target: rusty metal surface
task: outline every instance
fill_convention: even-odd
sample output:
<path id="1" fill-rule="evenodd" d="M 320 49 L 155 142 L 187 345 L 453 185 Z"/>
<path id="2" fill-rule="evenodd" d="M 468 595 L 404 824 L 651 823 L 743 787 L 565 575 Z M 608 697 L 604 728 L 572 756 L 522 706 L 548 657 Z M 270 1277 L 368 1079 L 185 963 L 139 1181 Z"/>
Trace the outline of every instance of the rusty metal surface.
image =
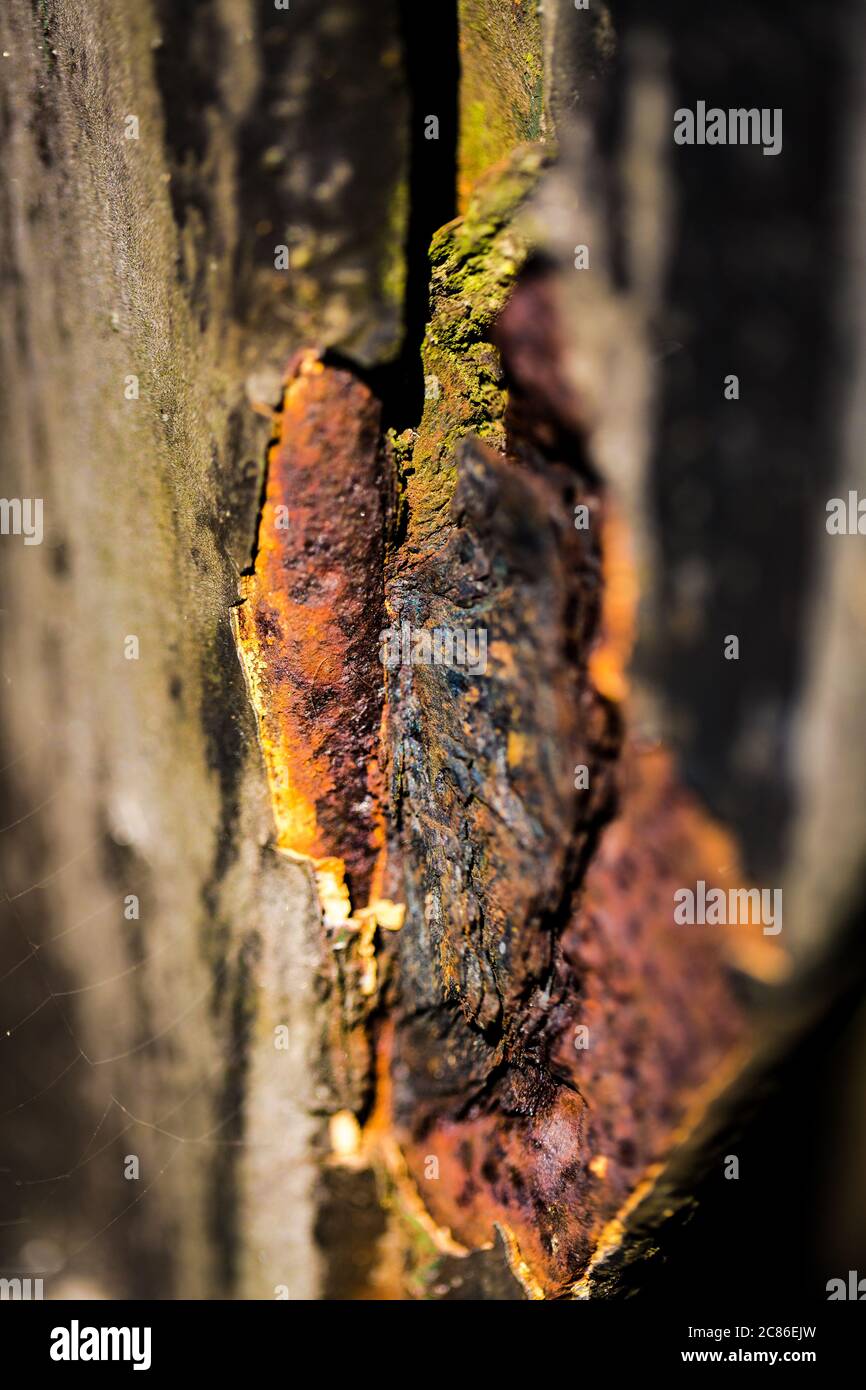
<path id="1" fill-rule="evenodd" d="M 353 899 L 360 905 L 368 900 L 376 861 L 383 840 L 378 753 L 383 687 L 378 645 L 383 599 L 383 496 L 378 404 L 369 389 L 348 372 L 325 366 L 314 352 L 300 354 L 290 369 L 269 455 L 266 489 L 253 572 L 241 579 L 241 602 L 233 611 L 238 647 L 259 721 L 260 739 L 270 779 L 279 848 L 316 861 L 341 861 Z"/>
<path id="2" fill-rule="evenodd" d="M 382 1163 L 427 1234 L 448 1254 L 489 1246 L 498 1228 L 515 1277 L 530 1298 L 568 1295 L 619 1212 L 652 1178 L 734 1056 L 745 1026 L 728 979 L 723 937 L 675 930 L 672 895 L 680 884 L 732 874 L 733 848 L 684 791 L 663 748 L 634 746 L 627 734 L 626 671 L 635 597 L 621 521 L 587 459 L 579 408 L 561 374 L 555 302 L 545 275 L 530 267 L 494 328 L 506 394 L 500 450 L 468 434 L 459 437 L 446 464 L 453 483 L 447 508 L 386 552 L 390 456 L 379 438 L 379 408 L 368 387 L 309 352 L 293 362 L 277 418 L 253 572 L 244 578 L 234 624 L 270 778 L 279 848 L 314 865 L 323 917 L 323 987 L 329 992 L 331 1073 L 356 1144 L 346 1161 Z M 464 658 L 434 659 L 417 636 L 464 634 Z M 383 673 L 379 637 L 391 632 L 395 656 Z M 276 528 L 279 507 L 290 510 L 287 529 Z"/>
<path id="3" fill-rule="evenodd" d="M 544 279 L 531 274 L 516 291 L 497 331 L 510 387 L 507 456 L 468 439 L 456 451 L 457 484 L 447 525 L 411 557 L 402 557 L 387 585 L 389 613 L 414 627 L 461 626 L 487 630 L 489 661 L 483 676 L 430 665 L 403 665 L 389 689 L 393 754 L 392 806 L 406 874 L 407 924 L 399 940 L 399 993 L 393 1049 L 393 1121 L 411 1172 L 435 1221 L 468 1246 L 486 1243 L 498 1224 L 529 1296 L 562 1295 L 580 1275 L 601 1232 L 653 1164 L 669 1149 L 690 1107 L 742 1033 L 742 1020 L 727 982 L 719 940 L 676 933 L 672 923 L 673 892 L 682 883 L 717 873 L 730 847 L 681 790 L 663 751 L 632 748 L 623 734 L 623 712 L 594 681 L 593 660 L 610 648 L 603 670 L 613 672 L 621 595 L 605 590 L 601 549 L 611 524 L 609 502 L 587 466 L 575 423 L 580 413 L 557 374 L 555 322 Z M 587 505 L 589 529 L 575 530 L 574 509 Z M 588 768 L 588 788 L 575 788 L 575 765 Z M 588 1029 L 587 1045 L 576 1046 L 580 1028 Z"/>

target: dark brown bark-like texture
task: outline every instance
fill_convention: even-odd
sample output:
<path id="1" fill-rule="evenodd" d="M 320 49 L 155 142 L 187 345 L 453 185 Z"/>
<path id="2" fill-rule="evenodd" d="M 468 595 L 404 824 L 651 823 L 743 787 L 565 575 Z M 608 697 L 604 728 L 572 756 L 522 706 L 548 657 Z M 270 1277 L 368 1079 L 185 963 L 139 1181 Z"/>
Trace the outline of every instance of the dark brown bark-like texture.
<path id="1" fill-rule="evenodd" d="M 840 1176 L 831 1216 L 819 1175 L 831 1151 L 858 1172 L 857 1125 L 841 1137 L 824 1096 L 855 1094 L 863 1065 L 864 674 L 862 538 L 828 531 L 826 502 L 863 487 L 863 449 L 862 46 L 854 4 L 695 5 L 465 0 L 425 10 L 395 0 L 157 3 L 9 0 L 2 16 L 0 362 L 3 445 L 0 1035 L 3 1042 L 0 1264 L 9 1277 L 44 1276 L 51 1296 L 402 1299 L 664 1298 L 747 1280 L 739 1261 L 759 1225 L 777 1258 L 776 1292 L 813 1296 L 866 1245 L 862 1205 Z M 698 105 L 782 111 L 782 146 L 677 144 L 674 113 Z M 39 545 L 12 524 L 24 499 L 41 500 Z M 726 909 L 689 922 L 675 907 L 715 890 Z M 792 1229 L 794 1203 L 826 1217 L 821 1233 Z"/>

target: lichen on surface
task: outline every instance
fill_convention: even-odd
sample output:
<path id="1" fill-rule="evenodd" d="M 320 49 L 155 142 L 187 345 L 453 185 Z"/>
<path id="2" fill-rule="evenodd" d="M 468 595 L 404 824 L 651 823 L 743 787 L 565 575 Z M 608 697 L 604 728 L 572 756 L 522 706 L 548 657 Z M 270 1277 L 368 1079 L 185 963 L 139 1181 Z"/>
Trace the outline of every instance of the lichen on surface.
<path id="1" fill-rule="evenodd" d="M 544 69 L 540 7 L 536 0 L 460 0 L 459 11 L 461 72 L 458 191 L 461 210 L 465 210 L 477 181 L 484 173 L 507 158 L 518 144 L 540 140 L 544 133 L 543 106 Z"/>
<path id="2" fill-rule="evenodd" d="M 540 146 L 521 146 L 478 184 L 465 214 L 437 231 L 430 246 L 431 275 L 429 317 L 422 347 L 423 370 L 428 387 L 422 418 L 410 441 L 401 443 L 398 466 L 408 517 L 408 541 L 410 548 L 444 519 L 456 482 L 454 451 L 461 439 L 473 432 L 501 450 L 505 443 L 504 418 L 506 394 L 498 353 L 490 338 L 491 329 L 530 250 L 529 238 L 514 219 L 530 195 L 550 157 Z"/>

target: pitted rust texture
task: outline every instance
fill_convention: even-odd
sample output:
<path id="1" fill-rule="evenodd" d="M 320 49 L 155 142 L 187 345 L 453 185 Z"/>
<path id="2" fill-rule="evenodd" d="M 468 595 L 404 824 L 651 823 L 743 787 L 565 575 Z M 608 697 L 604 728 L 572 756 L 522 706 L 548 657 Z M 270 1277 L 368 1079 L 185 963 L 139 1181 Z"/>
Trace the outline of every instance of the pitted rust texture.
<path id="1" fill-rule="evenodd" d="M 407 924 L 398 941 L 399 983 L 392 1062 L 394 1126 L 423 1199 L 436 1222 L 469 1247 L 491 1241 L 495 1222 L 503 1231 L 517 1273 L 532 1296 L 563 1295 L 582 1273 L 604 1228 L 653 1165 L 669 1151 L 698 1094 L 717 1074 L 743 1027 L 725 975 L 718 936 L 673 927 L 673 893 L 680 885 L 715 876 L 729 849 L 680 788 L 661 750 L 638 750 L 623 739 L 620 709 L 601 694 L 593 678 L 593 658 L 614 627 L 602 585 L 601 546 L 610 522 L 608 502 L 587 464 L 583 440 L 575 427 L 578 405 L 563 395 L 552 303 L 544 277 L 532 274 L 517 290 L 497 329 L 509 387 L 507 457 L 470 438 L 455 451 L 457 483 L 446 525 L 393 567 L 386 589 L 389 618 L 419 628 L 473 628 L 487 631 L 488 671 L 474 676 L 454 666 L 404 665 L 391 675 L 389 688 L 395 833 L 406 869 Z M 589 531 L 574 529 L 574 506 L 589 507 Z M 575 789 L 574 768 L 588 767 L 589 788 Z"/>
<path id="2" fill-rule="evenodd" d="M 381 407 L 368 388 L 350 373 L 325 365 L 313 351 L 299 354 L 289 372 L 269 454 L 266 487 L 253 572 L 241 580 L 242 601 L 233 611 L 236 638 L 256 714 L 271 789 L 279 848 L 329 869 L 335 901 L 323 905 L 334 923 L 348 902 L 342 882 L 343 867 L 356 906 L 369 902 L 377 858 L 383 842 L 379 740 L 384 689 L 379 647 L 383 602 L 383 489 L 379 428 Z"/>
<path id="3" fill-rule="evenodd" d="M 435 1219 L 468 1245 L 486 1243 L 496 1222 L 513 1237 L 528 1290 L 562 1295 L 582 1272 L 606 1223 L 616 1215 L 652 1164 L 665 1157 L 692 1104 L 738 1038 L 742 1021 L 721 977 L 716 942 L 706 935 L 675 936 L 670 925 L 673 890 L 705 872 L 709 842 L 703 818 L 673 781 L 663 753 L 630 753 L 623 813 L 603 833 L 567 925 L 555 946 L 549 1002 L 537 1022 L 527 1019 L 524 1050 L 513 1049 L 511 1062 L 492 1072 L 487 1087 L 460 1096 L 452 1074 L 450 1095 L 440 1084 L 438 1054 L 452 1049 L 458 1021 L 432 1038 L 429 1018 L 409 1019 L 397 1047 L 397 1067 L 417 1068 L 411 1104 L 405 1080 L 399 1113 L 407 1159 Z M 424 1181 L 431 1154 L 439 1159 L 439 1182 Z"/>
<path id="4" fill-rule="evenodd" d="M 427 1220 L 449 1248 L 486 1246 L 499 1227 L 514 1272 L 531 1296 L 562 1296 L 579 1280 L 609 1222 L 673 1145 L 699 1095 L 729 1056 L 743 1026 L 724 974 L 718 937 L 673 928 L 673 892 L 700 877 L 717 878 L 731 850 L 680 789 L 663 751 L 633 748 L 611 693 L 623 689 L 631 591 L 611 581 L 609 541 L 616 533 L 610 501 L 587 459 L 578 406 L 563 377 L 554 298 L 546 276 L 530 267 L 494 329 L 502 360 L 499 451 L 466 432 L 431 470 L 424 430 L 416 438 L 416 494 L 432 485 L 438 501 L 386 559 L 383 543 L 385 496 L 377 404 L 364 384 L 308 351 L 291 367 L 270 457 L 258 552 L 235 613 L 235 630 L 267 761 L 279 848 L 314 865 L 326 925 L 321 986 L 328 998 L 328 1070 L 339 1103 L 371 1117 L 367 1142 L 418 1189 Z M 379 633 L 473 635 L 475 661 L 400 659 L 383 684 Z M 387 1012 L 377 1059 L 389 1079 L 373 1095 L 373 1000 Z M 406 900 L 407 925 L 377 963 L 374 942 L 378 926 L 399 926 L 403 912 L 384 893 Z M 389 831 L 386 857 L 382 784 L 387 777 Z M 588 509 L 588 529 L 574 526 L 578 506 Z"/>
<path id="5" fill-rule="evenodd" d="M 388 586 L 389 611 L 395 624 L 408 623 L 413 631 L 464 630 L 485 635 L 488 669 L 478 675 L 451 665 L 402 665 L 389 691 L 396 748 L 394 798 L 404 845 L 418 871 L 407 886 L 426 958 L 434 966 L 416 983 L 433 1005 L 444 991 L 487 1042 L 483 1049 L 487 1070 L 519 1046 L 516 1009 L 532 1009 L 553 965 L 550 923 L 559 913 L 591 820 L 611 794 L 604 766 L 616 744 L 606 708 L 594 697 L 576 654 L 588 645 L 598 610 L 598 563 L 592 547 L 572 525 L 560 491 L 574 492 L 573 481 L 563 469 L 532 475 L 473 439 L 461 446 L 450 530 Z M 589 797 L 574 790 L 574 763 L 588 762 L 596 772 Z M 414 952 L 410 946 L 403 967 L 412 971 Z M 574 608 L 575 586 L 582 601 Z"/>

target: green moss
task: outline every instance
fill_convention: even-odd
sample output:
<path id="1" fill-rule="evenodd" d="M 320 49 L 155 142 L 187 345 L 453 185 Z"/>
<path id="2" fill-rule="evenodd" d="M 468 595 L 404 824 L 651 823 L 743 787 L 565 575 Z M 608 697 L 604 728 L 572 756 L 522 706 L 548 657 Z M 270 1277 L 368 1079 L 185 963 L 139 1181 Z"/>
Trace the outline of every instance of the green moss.
<path id="1" fill-rule="evenodd" d="M 475 183 L 485 172 L 508 157 L 517 144 L 541 138 L 543 127 L 543 53 L 541 20 L 536 0 L 459 0 L 461 70 L 460 99 L 459 182 L 461 207 L 465 207 Z"/>
<path id="2" fill-rule="evenodd" d="M 480 182 L 464 217 L 446 225 L 434 236 L 431 246 L 431 312 L 422 352 L 425 377 L 436 381 L 437 390 L 428 396 L 409 461 L 406 456 L 405 440 L 396 455 L 409 512 L 409 532 L 416 541 L 443 523 L 456 481 L 454 455 L 457 442 L 468 433 L 476 433 L 498 447 L 504 446 L 504 416 L 506 399 L 498 353 L 489 340 L 491 326 L 503 306 L 529 247 L 515 224 L 515 214 L 533 188 L 549 156 L 542 148 L 525 146 L 515 150 L 507 166 Z"/>

